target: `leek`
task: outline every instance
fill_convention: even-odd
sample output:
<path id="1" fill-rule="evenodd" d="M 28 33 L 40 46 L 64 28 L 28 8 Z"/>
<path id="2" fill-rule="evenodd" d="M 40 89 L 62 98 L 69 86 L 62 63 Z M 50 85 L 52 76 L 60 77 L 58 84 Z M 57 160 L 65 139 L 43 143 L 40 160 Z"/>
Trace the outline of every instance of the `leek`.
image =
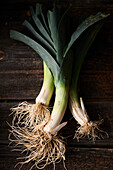
<path id="1" fill-rule="evenodd" d="M 35 104 L 31 104 L 27 102 L 23 102 L 21 103 L 16 107 L 14 107 L 11 109 L 14 116 L 12 123 L 13 126 L 18 117 L 18 126 L 22 126 L 20 125 L 27 127 L 37 128 L 47 123 L 49 119 L 50 115 L 50 112 L 48 108 L 50 101 L 54 91 L 54 86 L 53 77 L 45 62 L 43 62 L 44 72 L 44 77 L 43 84 L 41 90 L 39 94 L 36 98 L 36 102 Z M 39 51 L 38 50 L 41 47 L 43 51 L 45 47 L 46 50 L 45 50 L 47 55 L 48 55 L 48 51 L 52 54 L 52 56 L 55 56 L 55 50 L 50 43 L 46 40 L 37 32 L 36 31 L 29 22 L 25 20 L 23 24 L 34 36 L 37 40 L 37 41 L 43 45 L 43 47 L 40 45 L 39 44 L 37 45 L 35 42 L 35 41 L 29 38 L 28 39 L 27 38 L 28 42 L 26 42 L 26 38 L 24 38 L 25 34 L 24 36 L 20 34 L 16 37 L 16 30 L 15 32 L 11 30 L 10 33 L 10 37 L 14 39 L 18 39 L 21 41 L 30 45 L 34 42 L 36 47 L 32 46 L 33 50 L 35 47 L 35 50 L 39 55 Z M 42 6 L 39 4 L 37 4 L 36 7 L 36 12 L 33 12 L 33 10 L 31 7 L 31 13 L 33 13 L 33 14 L 32 18 L 35 14 L 35 17 L 43 16 L 43 21 L 44 19 L 44 18 L 42 10 Z M 47 35 L 48 33 L 40 21 L 41 29 L 38 25 L 38 29 L 43 33 L 43 31 L 44 29 Z M 53 59 L 50 55 L 50 59 L 52 60 Z M 35 19 L 34 22 L 36 22 Z M 17 125 L 17 122 L 16 123 Z"/>
<path id="2" fill-rule="evenodd" d="M 103 131 L 99 129 L 99 126 L 102 122 L 102 120 L 91 122 L 93 121 L 90 121 L 89 117 L 87 114 L 82 98 L 80 96 L 80 101 L 78 95 L 78 90 L 77 88 L 78 84 L 78 80 L 82 64 L 88 51 L 94 40 L 97 34 L 101 28 L 104 22 L 105 18 L 109 16 L 110 15 L 105 15 L 101 13 L 97 13 L 97 15 L 93 16 L 91 16 L 84 21 L 83 22 L 81 25 L 82 27 L 86 27 L 84 26 L 87 25 L 87 28 L 85 32 L 81 37 L 77 43 L 75 49 L 75 54 L 76 56 L 74 62 L 73 72 L 71 85 L 70 90 L 70 100 L 69 105 L 73 116 L 80 126 L 77 130 L 74 137 L 78 139 L 84 137 L 84 136 L 88 136 L 89 139 L 93 139 L 94 142 L 97 138 L 99 138 L 98 131 L 103 132 Z M 102 136 L 101 133 L 100 136 Z"/>
<path id="3" fill-rule="evenodd" d="M 31 161 L 35 161 L 34 167 L 35 166 L 38 168 L 44 168 L 48 164 L 52 163 L 55 164 L 55 162 L 62 159 L 65 160 L 65 145 L 61 137 L 58 137 L 57 134 L 60 129 L 65 126 L 67 122 L 61 123 L 63 117 L 68 103 L 69 86 L 71 78 L 72 64 L 73 56 L 70 48 L 64 57 L 64 50 L 67 45 L 65 39 L 66 34 L 62 34 L 61 30 L 61 26 L 63 26 L 64 32 L 62 33 L 66 33 L 65 28 L 63 25 L 67 18 L 66 19 L 67 11 L 64 15 L 57 17 L 57 13 L 60 13 L 60 9 L 57 8 L 56 3 L 53 10 L 54 11 L 48 11 L 48 22 L 50 35 L 46 32 L 46 28 L 42 29 L 42 25 L 41 21 L 37 19 L 32 7 L 32 17 L 37 27 L 42 34 L 38 34 L 27 20 L 24 24 L 35 36 L 39 40 L 37 42 L 25 35 L 13 30 L 10 31 L 10 37 L 16 40 L 23 42 L 28 45 L 36 51 L 44 61 L 44 81 L 42 89 L 36 100 L 35 108 L 28 104 L 29 103 L 24 102 L 17 107 L 12 109 L 15 114 L 13 120 L 10 133 L 9 138 L 12 142 L 14 142 L 21 147 L 26 149 L 22 151 L 28 151 L 26 156 L 24 157 L 24 161 L 19 163 L 22 165 Z M 53 80 L 54 78 L 55 92 L 55 100 L 52 112 L 50 116 L 49 116 L 47 108 L 43 109 L 43 112 L 39 104 L 40 102 L 42 105 L 48 105 L 53 92 L 50 91 L 53 86 Z M 12 134 L 16 139 L 12 140 Z M 66 69 L 69 63 L 69 70 Z M 46 94 L 44 92 L 46 88 Z M 18 118 L 17 123 L 15 122 Z M 39 21 L 39 26 L 38 24 L 38 20 Z M 50 70 L 49 72 L 48 67 Z"/>

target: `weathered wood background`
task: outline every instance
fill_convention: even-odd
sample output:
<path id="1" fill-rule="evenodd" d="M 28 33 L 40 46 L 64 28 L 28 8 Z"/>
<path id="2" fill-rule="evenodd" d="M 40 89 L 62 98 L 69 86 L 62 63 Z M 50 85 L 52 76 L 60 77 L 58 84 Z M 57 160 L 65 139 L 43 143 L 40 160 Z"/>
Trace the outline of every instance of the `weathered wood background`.
<path id="1" fill-rule="evenodd" d="M 103 169 L 113 170 L 113 0 L 70 0 L 66 1 L 66 0 L 59 1 L 60 4 L 65 6 L 67 3 L 71 2 L 73 5 L 71 17 L 78 15 L 83 12 L 91 14 L 96 14 L 96 12 L 100 11 L 111 14 L 98 35 L 86 58 L 81 71 L 79 83 L 80 87 L 80 94 L 83 98 L 86 106 L 87 111 L 89 115 L 92 120 L 96 120 L 100 117 L 104 119 L 104 121 L 101 128 L 109 133 L 109 138 L 97 140 L 95 144 L 91 141 L 84 139 L 80 140 L 78 143 L 77 140 L 73 140 L 74 132 L 77 125 L 68 109 L 64 118 L 68 123 L 67 127 L 62 130 L 62 135 L 67 137 L 68 135 L 66 149 L 67 147 L 66 158 L 66 165 L 69 170 L 98 170 Z M 8 126 L 6 121 L 11 122 L 11 116 L 9 118 L 10 108 L 20 102 L 25 100 L 29 102 L 34 102 L 35 98 L 39 92 L 42 84 L 43 76 L 42 61 L 38 55 L 30 48 L 24 44 L 10 39 L 9 36 L 9 30 L 12 28 L 21 31 L 24 29 L 22 25 L 23 20 L 29 17 L 28 14 L 29 6 L 34 5 L 37 1 L 43 3 L 47 5 L 51 5 L 53 1 L 40 0 L 12 0 L 8 1 L 4 0 L 5 1 L 0 2 L 0 170 L 13 170 L 16 163 L 17 163 L 16 158 L 19 154 L 15 152 L 11 152 L 11 150 L 8 146 Z M 57 164 L 56 169 L 61 170 L 63 169 L 63 162 Z M 25 165 L 22 170 L 29 169 L 29 165 Z M 46 167 L 45 169 L 49 170 L 53 168 L 53 165 Z"/>

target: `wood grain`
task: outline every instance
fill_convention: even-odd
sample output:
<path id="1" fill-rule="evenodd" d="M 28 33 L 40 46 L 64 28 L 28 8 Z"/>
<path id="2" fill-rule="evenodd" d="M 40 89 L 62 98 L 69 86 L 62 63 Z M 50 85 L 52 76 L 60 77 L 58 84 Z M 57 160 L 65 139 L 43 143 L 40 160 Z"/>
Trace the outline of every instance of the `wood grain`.
<path id="1" fill-rule="evenodd" d="M 76 170 L 74 169 L 81 170 L 89 170 L 93 169 L 94 170 L 98 170 L 102 169 L 105 170 L 107 169 L 112 170 L 113 166 L 113 149 L 109 149 L 91 148 L 83 148 L 69 147 L 67 148 L 66 157 L 66 162 L 65 162 L 67 169 L 72 170 Z M 7 150 L 7 146 L 5 149 L 2 147 L 0 150 L 2 149 L 3 151 L 3 149 L 6 151 L 2 154 L 2 158 L 0 153 L 0 168 L 3 170 L 12 170 L 17 163 L 18 161 L 14 158 L 20 155 L 17 153 L 15 154 L 11 152 L 10 154 Z M 64 169 L 63 166 L 63 162 L 59 163 L 61 164 L 56 164 L 56 170 L 60 170 Z M 32 164 L 25 164 L 22 169 L 24 170 L 29 169 Z M 43 169 L 49 170 L 53 169 L 53 165 L 49 165 L 45 168 Z M 18 165 L 15 169 L 18 169 L 19 167 Z M 32 169 L 35 170 L 35 169 L 36 168 Z"/>
<path id="2" fill-rule="evenodd" d="M 97 37 L 90 50 L 86 58 L 81 70 L 79 82 L 79 95 L 83 97 L 87 111 L 91 120 L 105 119 L 100 128 L 108 133 L 109 137 L 108 139 L 105 134 L 103 139 L 98 140 L 94 143 L 86 138 L 81 139 L 79 142 L 75 139 L 73 139 L 74 134 L 77 127 L 78 126 L 76 122 L 73 118 L 68 108 L 64 117 L 63 121 L 68 121 L 67 126 L 59 133 L 66 138 L 66 146 L 67 150 L 66 155 L 66 167 L 70 170 L 100 170 L 113 169 L 113 0 L 86 0 L 82 1 L 78 0 L 63 0 L 58 2 L 65 7 L 69 3 L 73 4 L 70 18 L 71 17 L 77 17 L 83 13 L 95 14 L 99 11 L 111 14 L 104 25 Z M 13 170 L 16 163 L 17 163 L 16 159 L 20 154 L 16 152 L 11 152 L 11 148 L 7 146 L 9 145 L 8 136 L 9 132 L 8 131 L 9 127 L 7 122 L 11 123 L 10 108 L 25 100 L 29 102 L 34 103 L 35 99 L 39 92 L 42 84 L 43 78 L 43 74 L 42 61 L 38 55 L 29 47 L 22 43 L 9 39 L 9 33 L 10 29 L 14 29 L 24 33 L 28 34 L 28 32 L 22 25 L 25 18 L 29 21 L 29 16 L 27 15 L 30 5 L 35 5 L 36 0 L 30 1 L 23 0 L 9 1 L 5 0 L 0 3 L 0 54 L 2 54 L 2 57 L 0 57 L 0 170 Z M 52 0 L 47 1 L 43 0 L 37 0 L 43 3 L 50 7 L 52 6 Z M 62 162 L 56 165 L 56 170 L 63 170 L 63 164 Z M 49 170 L 53 169 L 53 165 L 49 165 L 44 169 Z M 29 169 L 30 165 L 27 165 L 22 168 L 24 169 Z M 52 100 L 51 105 L 54 104 Z M 18 167 L 14 168 L 17 170 Z"/>

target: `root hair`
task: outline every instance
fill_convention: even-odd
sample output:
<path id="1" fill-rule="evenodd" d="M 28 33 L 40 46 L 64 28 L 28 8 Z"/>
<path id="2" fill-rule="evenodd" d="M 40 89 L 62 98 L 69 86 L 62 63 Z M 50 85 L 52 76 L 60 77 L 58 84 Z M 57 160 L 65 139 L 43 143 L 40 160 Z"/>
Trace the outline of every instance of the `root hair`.
<path id="1" fill-rule="evenodd" d="M 64 142 L 63 141 L 62 137 L 54 135 L 50 135 L 52 134 L 44 132 L 44 127 L 48 122 L 50 118 L 50 113 L 48 108 L 42 104 L 41 103 L 35 104 L 30 104 L 26 102 L 23 102 L 16 107 L 11 109 L 12 111 L 11 115 L 13 115 L 12 125 L 10 125 L 11 130 L 9 130 L 9 134 L 10 146 L 12 143 L 14 147 L 13 151 L 20 151 L 20 153 L 25 155 L 21 158 L 17 158 L 23 161 L 19 161 L 20 168 L 19 169 L 25 164 L 29 163 L 33 163 L 33 164 L 30 169 L 30 170 L 34 167 L 39 168 L 37 169 L 42 169 L 47 165 L 53 163 L 55 170 L 55 163 L 60 162 L 62 159 L 65 160 L 65 151 L 66 151 Z"/>
<path id="2" fill-rule="evenodd" d="M 50 116 L 50 112 L 48 108 L 42 104 L 40 103 L 35 104 L 31 104 L 27 102 L 23 102 L 18 105 L 18 106 L 11 109 L 12 113 L 10 114 L 13 115 L 12 126 L 16 125 L 17 126 L 24 127 L 28 129 L 34 130 L 41 127 L 42 126 L 44 126 L 49 120 Z"/>
<path id="3" fill-rule="evenodd" d="M 35 131 L 29 132 L 29 131 L 19 127 L 12 126 L 10 131 L 9 140 L 12 141 L 10 142 L 15 144 L 15 146 L 14 147 L 19 149 L 25 156 L 19 159 L 23 160 L 17 164 L 21 164 L 21 168 L 24 164 L 32 162 L 33 160 L 33 164 L 30 169 L 31 170 L 34 166 L 39 169 L 43 169 L 46 165 L 53 163 L 55 169 L 55 163 L 60 162 L 62 159 L 65 160 L 65 150 L 66 152 L 64 141 L 63 143 L 62 137 L 58 137 L 54 135 L 54 136 L 49 134 L 49 135 L 42 129 L 41 128 L 34 132 Z"/>
<path id="4" fill-rule="evenodd" d="M 89 140 L 93 140 L 94 144 L 97 138 L 98 139 L 104 138 L 104 136 L 105 134 L 108 138 L 108 133 L 104 131 L 99 128 L 100 124 L 104 123 L 103 122 L 103 118 L 102 120 L 92 122 L 92 121 L 89 122 L 83 126 L 80 126 L 76 131 L 74 138 L 76 138 L 79 142 L 79 138 L 80 139 L 87 136 L 89 139 Z"/>

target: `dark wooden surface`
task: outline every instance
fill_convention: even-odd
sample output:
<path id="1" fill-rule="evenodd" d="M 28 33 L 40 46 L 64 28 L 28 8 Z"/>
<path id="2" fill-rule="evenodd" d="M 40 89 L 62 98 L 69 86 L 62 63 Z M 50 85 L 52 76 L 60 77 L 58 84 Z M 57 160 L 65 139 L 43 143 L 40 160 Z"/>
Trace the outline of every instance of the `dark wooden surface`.
<path id="1" fill-rule="evenodd" d="M 73 5 L 72 12 L 71 16 L 78 15 L 83 12 L 91 13 L 95 14 L 96 12 L 101 11 L 111 14 L 101 30 L 89 52 L 86 58 L 81 71 L 79 83 L 80 87 L 80 94 L 83 98 L 86 106 L 87 111 L 89 115 L 92 120 L 96 120 L 100 117 L 105 120 L 101 126 L 101 128 L 109 133 L 109 139 L 105 135 L 105 139 L 97 140 L 95 144 L 91 141 L 86 138 L 79 141 L 73 139 L 75 128 L 76 130 L 77 125 L 70 112 L 67 108 L 66 114 L 63 120 L 68 120 L 68 125 L 61 132 L 63 136 L 67 138 L 67 142 L 66 146 L 67 150 L 66 155 L 66 165 L 69 170 L 93 170 L 91 169 L 98 170 L 102 169 L 109 170 L 113 170 L 113 0 L 100 0 L 99 2 L 96 0 L 84 0 L 83 2 L 78 0 L 70 0 L 66 1 L 64 0 L 60 3 L 65 6 L 70 1 Z M 17 0 L 5 1 L 0 4 L 0 170 L 9 170 L 18 169 L 18 167 L 14 168 L 15 164 L 17 163 L 16 159 L 19 155 L 19 153 L 11 152 L 11 148 L 8 145 L 8 126 L 6 121 L 11 122 L 11 117 L 9 117 L 10 109 L 13 106 L 24 100 L 34 103 L 35 98 L 39 92 L 42 84 L 43 78 L 42 60 L 40 58 L 32 49 L 22 43 L 14 41 L 9 38 L 9 30 L 12 28 L 21 31 L 25 30 L 22 25 L 25 18 L 28 18 L 27 12 L 31 4 L 35 4 L 36 0 L 22 1 Z M 56 165 L 56 169 L 61 170 L 63 169 L 63 164 L 62 162 Z M 38 2 L 44 2 L 46 5 L 51 4 L 51 0 L 47 1 L 43 0 Z M 54 167 L 50 165 L 44 169 L 50 170 Z M 29 165 L 27 165 L 22 168 L 29 170 Z"/>

